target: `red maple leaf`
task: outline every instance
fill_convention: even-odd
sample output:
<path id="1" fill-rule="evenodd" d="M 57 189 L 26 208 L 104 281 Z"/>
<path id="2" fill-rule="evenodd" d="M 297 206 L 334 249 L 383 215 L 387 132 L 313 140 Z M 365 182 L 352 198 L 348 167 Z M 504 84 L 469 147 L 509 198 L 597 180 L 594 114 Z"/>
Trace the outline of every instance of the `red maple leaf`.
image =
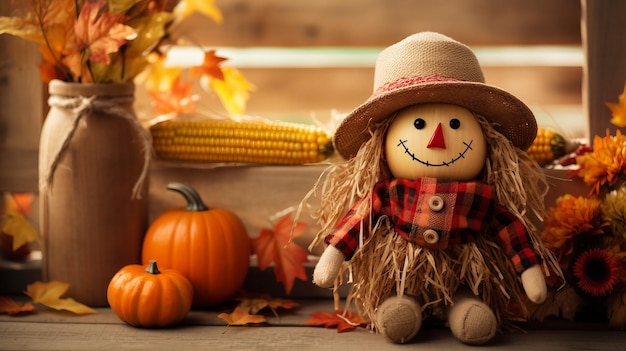
<path id="1" fill-rule="evenodd" d="M 287 295 L 289 295 L 293 287 L 294 282 L 296 278 L 304 281 L 308 280 L 303 263 L 308 261 L 306 250 L 294 243 L 291 239 L 301 235 L 307 225 L 302 222 L 296 222 L 292 236 L 291 232 L 294 222 L 290 215 L 287 215 L 278 220 L 273 231 L 269 229 L 263 228 L 258 237 L 252 239 L 253 252 L 257 255 L 259 269 L 264 270 L 274 262 L 274 271 L 277 282 L 283 283 Z"/>
<path id="2" fill-rule="evenodd" d="M 336 327 L 338 333 L 352 330 L 359 326 L 368 324 L 368 320 L 359 314 L 353 313 L 349 311 L 342 312 L 338 310 L 334 312 L 315 312 L 311 314 L 311 318 L 303 323 L 306 325 L 321 326 L 327 328 L 331 328 Z"/>
<path id="3" fill-rule="evenodd" d="M 215 50 L 211 50 L 206 52 L 205 51 L 204 62 L 199 66 L 194 66 L 189 69 L 189 77 L 195 77 L 207 76 L 221 80 L 224 80 L 224 75 L 220 67 L 219 64 L 227 59 L 220 57 L 215 54 Z"/>

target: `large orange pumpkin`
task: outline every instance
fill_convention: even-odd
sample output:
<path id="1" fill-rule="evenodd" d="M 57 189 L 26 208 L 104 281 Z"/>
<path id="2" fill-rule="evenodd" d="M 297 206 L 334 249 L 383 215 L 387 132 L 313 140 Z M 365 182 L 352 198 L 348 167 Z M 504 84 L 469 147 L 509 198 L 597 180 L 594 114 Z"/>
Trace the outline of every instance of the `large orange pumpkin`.
<path id="1" fill-rule="evenodd" d="M 236 293 L 243 284 L 249 268 L 249 257 L 251 253 L 251 244 L 244 225 L 237 216 L 226 210 L 218 208 L 208 208 L 195 190 L 184 184 L 176 182 L 168 184 L 167 189 L 177 191 L 185 197 L 188 206 L 167 210 L 156 218 L 149 228 L 143 242 L 142 259 L 144 264 L 154 259 L 163 267 L 177 270 L 189 279 L 194 289 L 193 307 L 209 307 L 224 301 Z"/>

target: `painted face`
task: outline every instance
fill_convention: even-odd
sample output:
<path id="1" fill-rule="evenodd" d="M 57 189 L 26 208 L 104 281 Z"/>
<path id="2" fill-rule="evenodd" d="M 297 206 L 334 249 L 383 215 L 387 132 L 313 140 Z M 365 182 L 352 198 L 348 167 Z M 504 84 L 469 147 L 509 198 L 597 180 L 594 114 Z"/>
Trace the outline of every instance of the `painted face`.
<path id="1" fill-rule="evenodd" d="M 388 130 L 385 143 L 385 153 L 389 168 L 395 178 L 414 179 L 422 177 L 431 177 L 449 180 L 467 180 L 476 179 L 482 170 L 485 163 L 487 148 L 486 141 L 481 127 L 471 111 L 459 106 L 447 104 L 421 104 L 408 107 L 400 110 Z"/>

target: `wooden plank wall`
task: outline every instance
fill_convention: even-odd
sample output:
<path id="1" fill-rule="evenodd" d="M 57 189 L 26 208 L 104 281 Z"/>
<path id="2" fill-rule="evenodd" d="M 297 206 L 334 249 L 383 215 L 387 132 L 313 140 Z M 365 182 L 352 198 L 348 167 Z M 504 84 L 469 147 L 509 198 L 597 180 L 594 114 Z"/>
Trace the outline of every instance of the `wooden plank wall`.
<path id="1" fill-rule="evenodd" d="M 181 28 L 180 33 L 186 35 L 198 44 L 222 46 L 339 46 L 386 46 L 413 33 L 426 30 L 439 31 L 470 45 L 525 45 L 548 44 L 580 44 L 580 2 L 573 0 L 510 0 L 504 1 L 482 0 L 331 0 L 302 1 L 285 0 L 215 0 L 224 15 L 224 23 L 218 26 L 210 20 L 198 17 Z"/>
<path id="2" fill-rule="evenodd" d="M 298 48 L 317 47 L 346 48 L 363 47 L 381 49 L 413 33 L 426 30 L 439 31 L 473 47 L 487 47 L 539 45 L 581 46 L 580 24 L 581 6 L 576 0 L 510 0 L 504 1 L 482 0 L 328 0 L 306 1 L 280 0 L 215 0 L 224 15 L 224 22 L 218 26 L 211 20 L 198 16 L 183 24 L 174 36 L 191 45 L 223 46 L 240 48 L 263 47 Z M 312 68 L 290 67 L 286 68 L 248 68 L 242 69 L 249 80 L 257 86 L 249 103 L 249 113 L 282 119 L 306 117 L 312 113 L 325 113 L 333 109 L 347 112 L 363 102 L 370 95 L 372 87 L 373 67 L 336 67 Z M 545 108 L 555 105 L 577 106 L 581 104 L 582 66 L 497 65 L 484 66 L 487 82 L 509 91 L 529 104 Z"/>
<path id="3" fill-rule="evenodd" d="M 583 43 L 587 63 L 584 74 L 585 78 L 583 86 L 583 108 L 589 120 L 590 135 L 597 135 L 604 136 L 608 128 L 613 135 L 617 127 L 610 123 L 611 111 L 605 106 L 605 102 L 618 103 L 618 95 L 625 89 L 626 79 L 626 22 L 624 18 L 626 11 L 626 1 L 598 0 L 582 0 L 584 20 L 582 26 L 584 30 Z M 626 128 L 621 128 L 622 133 L 626 132 Z"/>

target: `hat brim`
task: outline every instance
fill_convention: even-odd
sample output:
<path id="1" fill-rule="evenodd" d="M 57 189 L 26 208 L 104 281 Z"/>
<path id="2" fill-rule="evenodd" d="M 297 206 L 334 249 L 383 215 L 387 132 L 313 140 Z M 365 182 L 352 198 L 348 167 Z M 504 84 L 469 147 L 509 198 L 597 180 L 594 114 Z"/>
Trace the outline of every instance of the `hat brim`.
<path id="1" fill-rule="evenodd" d="M 393 113 L 409 106 L 424 103 L 442 103 L 458 105 L 484 117 L 493 124 L 495 129 L 509 139 L 514 146 L 522 150 L 527 150 L 535 139 L 537 131 L 537 126 L 535 118 L 531 110 L 520 100 L 511 94 L 496 87 L 482 83 L 461 81 L 448 82 L 429 82 L 400 88 L 373 96 L 346 116 L 335 132 L 334 139 L 335 148 L 343 158 L 349 159 L 355 156 L 362 144 L 370 139 L 369 125 L 391 117 Z"/>

